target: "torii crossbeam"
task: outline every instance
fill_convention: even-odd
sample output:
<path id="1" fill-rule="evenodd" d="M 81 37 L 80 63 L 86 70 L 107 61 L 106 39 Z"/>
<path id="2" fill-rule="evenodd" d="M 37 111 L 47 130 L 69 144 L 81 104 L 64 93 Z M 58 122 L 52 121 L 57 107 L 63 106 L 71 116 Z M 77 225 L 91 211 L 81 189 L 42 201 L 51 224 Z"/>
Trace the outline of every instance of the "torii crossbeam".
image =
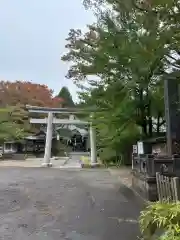
<path id="1" fill-rule="evenodd" d="M 50 160 L 51 158 L 52 137 L 53 128 L 53 124 L 57 124 L 82 125 L 89 125 L 90 133 L 90 138 L 91 158 L 91 164 L 94 165 L 97 163 L 96 142 L 96 135 L 95 130 L 90 122 L 72 119 L 58 119 L 53 116 L 54 113 L 61 113 L 66 114 L 81 113 L 85 110 L 81 109 L 73 108 L 50 108 L 34 106 L 27 105 L 26 107 L 29 112 L 38 113 L 47 113 L 49 118 L 39 119 L 30 118 L 30 123 L 39 124 L 47 124 L 47 129 L 46 140 L 44 157 L 44 161 L 42 165 L 47 167 L 52 166 L 52 164 Z"/>

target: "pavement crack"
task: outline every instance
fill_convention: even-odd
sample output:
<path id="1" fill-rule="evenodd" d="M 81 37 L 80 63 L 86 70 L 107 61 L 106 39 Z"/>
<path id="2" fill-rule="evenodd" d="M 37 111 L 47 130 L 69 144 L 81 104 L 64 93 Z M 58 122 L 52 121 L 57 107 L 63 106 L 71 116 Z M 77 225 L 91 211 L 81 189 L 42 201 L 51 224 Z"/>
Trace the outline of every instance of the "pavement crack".
<path id="1" fill-rule="evenodd" d="M 119 217 L 108 217 L 111 219 L 118 221 L 119 225 L 121 223 L 127 223 L 138 224 L 138 220 L 134 219 L 118 218 Z"/>

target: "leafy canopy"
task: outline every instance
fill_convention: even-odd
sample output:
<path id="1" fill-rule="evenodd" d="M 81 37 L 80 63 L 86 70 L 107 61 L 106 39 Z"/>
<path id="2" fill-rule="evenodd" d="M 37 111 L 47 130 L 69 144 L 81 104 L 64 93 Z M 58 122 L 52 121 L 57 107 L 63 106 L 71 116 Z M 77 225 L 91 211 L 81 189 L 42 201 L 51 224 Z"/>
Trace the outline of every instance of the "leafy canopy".
<path id="1" fill-rule="evenodd" d="M 71 93 L 70 93 L 68 88 L 66 87 L 62 87 L 57 97 L 60 99 L 62 99 L 63 103 L 62 103 L 64 107 L 74 107 L 75 105 L 73 101 Z"/>
<path id="2" fill-rule="evenodd" d="M 34 126 L 30 124 L 29 114 L 25 108 L 26 104 L 37 106 L 59 107 L 63 100 L 57 97 L 55 99 L 53 96 L 53 91 L 46 86 L 34 83 L 23 81 L 10 82 L 8 81 L 0 81 L 0 140 L 1 142 L 9 140 L 21 139 L 25 136 L 33 133 L 38 130 Z M 37 118 L 37 114 L 33 117 Z"/>
<path id="3" fill-rule="evenodd" d="M 163 130 L 165 122 L 164 115 L 164 89 L 163 82 L 165 77 L 179 71 L 179 57 L 180 51 L 179 47 L 180 31 L 179 27 L 180 17 L 179 13 L 180 9 L 178 0 L 145 1 L 119 0 L 101 0 L 97 1 L 85 0 L 83 4 L 94 9 L 98 21 L 88 26 L 88 30 L 85 34 L 79 29 L 71 29 L 68 36 L 66 45 L 67 53 L 63 55 L 61 60 L 72 63 L 67 74 L 67 75 L 80 89 L 80 93 L 81 105 L 88 106 L 95 106 L 97 109 L 94 119 L 98 134 L 98 141 L 106 150 L 115 149 L 115 155 L 129 151 L 130 145 L 137 140 L 141 136 L 147 138 L 160 134 Z"/>

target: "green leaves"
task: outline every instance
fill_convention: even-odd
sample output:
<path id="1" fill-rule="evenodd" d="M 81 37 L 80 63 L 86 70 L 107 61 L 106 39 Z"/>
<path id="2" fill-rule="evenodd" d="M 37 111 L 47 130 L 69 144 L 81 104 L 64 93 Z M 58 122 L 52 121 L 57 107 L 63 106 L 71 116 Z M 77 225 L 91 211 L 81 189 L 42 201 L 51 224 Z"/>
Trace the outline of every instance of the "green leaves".
<path id="1" fill-rule="evenodd" d="M 163 85 L 164 75 L 167 71 L 176 71 L 180 69 L 180 62 L 178 59 L 180 55 L 180 31 L 179 27 L 180 19 L 180 9 L 178 0 L 146 1 L 141 2 L 137 1 L 126 0 L 85 0 L 86 6 L 92 7 L 96 11 L 97 22 L 88 27 L 88 30 L 84 35 L 81 30 L 71 30 L 67 39 L 67 52 L 61 59 L 72 63 L 67 75 L 74 83 L 81 87 L 81 99 L 83 106 L 95 106 L 97 110 L 94 123 L 98 131 L 98 141 L 103 148 L 115 150 L 116 154 L 121 154 L 130 150 L 131 146 L 140 137 L 148 138 L 159 133 L 164 125 L 164 101 L 163 96 L 164 92 Z"/>
<path id="2" fill-rule="evenodd" d="M 19 106 L 11 106 L 9 107 L 0 109 L 0 142 L 3 142 L 9 140 L 20 139 L 27 135 L 31 130 L 29 121 L 28 117 L 28 113 Z"/>
<path id="3" fill-rule="evenodd" d="M 72 98 L 71 93 L 70 93 L 68 88 L 67 87 L 63 87 L 60 91 L 58 95 L 59 98 L 62 98 L 63 102 L 63 106 L 66 107 L 74 107 L 75 105 Z"/>
<path id="4" fill-rule="evenodd" d="M 141 212 L 140 221 L 140 228 L 143 235 L 144 239 L 151 240 L 149 239 L 170 240 L 174 240 L 180 239 L 180 204 L 179 202 L 175 203 L 171 203 L 165 202 L 164 203 L 156 202 L 157 203 L 152 203 L 148 205 L 148 206 L 145 210 Z"/>

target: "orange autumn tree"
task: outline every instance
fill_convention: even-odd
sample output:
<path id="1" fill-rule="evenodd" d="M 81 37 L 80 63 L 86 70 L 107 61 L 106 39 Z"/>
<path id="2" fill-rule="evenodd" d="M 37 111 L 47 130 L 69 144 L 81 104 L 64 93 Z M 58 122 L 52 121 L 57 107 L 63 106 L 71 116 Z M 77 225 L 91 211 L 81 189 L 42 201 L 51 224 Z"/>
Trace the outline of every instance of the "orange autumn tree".
<path id="1" fill-rule="evenodd" d="M 10 106 L 16 106 L 17 104 L 26 105 L 26 104 L 39 106 L 54 107 L 60 107 L 63 101 L 63 99 L 61 98 L 53 97 L 53 92 L 52 90 L 47 87 L 49 86 L 34 83 L 26 81 L 18 81 L 14 82 L 6 81 L 0 81 L 0 105 L 1 107 Z"/>
<path id="2" fill-rule="evenodd" d="M 23 136 L 28 135 L 38 130 L 38 126 L 33 126 L 29 121 L 29 114 L 25 107 L 27 104 L 36 106 L 53 107 L 61 107 L 63 100 L 62 98 L 53 97 L 53 91 L 45 85 L 38 84 L 30 82 L 24 81 L 8 82 L 10 81 L 0 81 L 0 138 L 0 142 L 11 139 L 21 139 Z M 41 117 L 45 117 L 42 114 Z M 34 115 L 37 117 L 37 114 Z"/>

